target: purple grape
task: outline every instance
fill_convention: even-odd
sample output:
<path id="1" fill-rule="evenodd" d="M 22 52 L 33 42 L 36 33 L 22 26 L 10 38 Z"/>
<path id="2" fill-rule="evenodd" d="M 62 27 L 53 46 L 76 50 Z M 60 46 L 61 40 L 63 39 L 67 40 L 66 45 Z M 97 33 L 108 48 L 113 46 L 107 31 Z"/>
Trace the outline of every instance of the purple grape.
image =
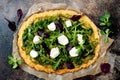
<path id="1" fill-rule="evenodd" d="M 100 66 L 102 72 L 105 73 L 109 73 L 110 71 L 110 67 L 111 67 L 109 63 L 102 63 Z"/>
<path id="2" fill-rule="evenodd" d="M 73 69 L 74 67 L 73 63 L 71 62 L 66 62 L 66 65 L 68 69 Z"/>
<path id="3" fill-rule="evenodd" d="M 70 18 L 72 21 L 76 21 L 79 20 L 81 16 L 79 15 L 74 15 Z"/>
<path id="4" fill-rule="evenodd" d="M 65 47 L 67 47 L 67 51 L 70 51 L 72 48 L 73 47 L 69 44 Z"/>
<path id="5" fill-rule="evenodd" d="M 63 31 L 63 27 L 62 23 L 58 20 L 54 22 L 58 30 L 59 29 L 61 33 Z"/>
<path id="6" fill-rule="evenodd" d="M 8 27 L 13 31 L 17 30 L 16 29 L 16 25 L 14 21 L 11 21 L 6 18 L 4 18 L 7 22 L 8 20 Z"/>
<path id="7" fill-rule="evenodd" d="M 45 30 L 41 29 L 39 30 L 38 31 L 38 35 L 41 36 L 43 35 L 41 34 L 44 34 L 44 38 L 48 38 L 49 36 L 49 35 Z"/>
<path id="8" fill-rule="evenodd" d="M 19 24 L 21 17 L 22 19 L 23 14 L 22 9 L 18 9 L 17 12 L 18 19 L 17 24 Z"/>

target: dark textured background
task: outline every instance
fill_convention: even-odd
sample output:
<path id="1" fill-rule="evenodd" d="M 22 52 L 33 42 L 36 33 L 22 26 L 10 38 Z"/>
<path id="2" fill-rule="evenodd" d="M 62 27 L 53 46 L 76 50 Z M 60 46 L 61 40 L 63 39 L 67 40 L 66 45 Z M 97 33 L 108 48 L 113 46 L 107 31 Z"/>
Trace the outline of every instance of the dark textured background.
<path id="1" fill-rule="evenodd" d="M 25 72 L 19 68 L 15 70 L 12 70 L 10 66 L 8 65 L 7 60 L 8 60 L 7 57 L 8 54 L 11 54 L 12 50 L 12 44 L 13 36 L 14 32 L 13 32 L 8 28 L 8 24 L 6 20 L 4 19 L 5 17 L 13 21 L 17 21 L 17 13 L 16 15 L 17 9 L 21 8 L 23 10 L 24 16 L 22 17 L 24 17 L 31 5 L 35 3 L 36 1 L 39 2 L 44 2 L 44 1 L 56 3 L 59 2 L 63 2 L 68 4 L 72 3 L 73 5 L 77 5 L 79 6 L 78 9 L 89 16 L 97 26 L 101 29 L 104 29 L 103 28 L 99 26 L 99 20 L 100 16 L 102 16 L 106 11 L 110 12 L 112 16 L 111 19 L 111 20 L 113 24 L 111 29 L 113 30 L 114 34 L 113 33 L 110 37 L 114 39 L 116 39 L 115 40 L 111 46 L 110 45 L 110 49 L 112 53 L 117 55 L 115 65 L 115 70 L 111 75 L 111 77 L 114 77 L 114 79 L 117 79 L 120 80 L 120 79 L 118 79 L 120 74 L 119 75 L 120 71 L 120 31 L 119 33 L 120 27 L 120 0 L 43 0 L 45 1 L 41 0 L 0 0 L 0 80 L 41 80 L 36 77 Z M 108 75 L 104 75 L 102 76 L 106 76 Z M 99 77 L 99 75 L 96 76 Z"/>

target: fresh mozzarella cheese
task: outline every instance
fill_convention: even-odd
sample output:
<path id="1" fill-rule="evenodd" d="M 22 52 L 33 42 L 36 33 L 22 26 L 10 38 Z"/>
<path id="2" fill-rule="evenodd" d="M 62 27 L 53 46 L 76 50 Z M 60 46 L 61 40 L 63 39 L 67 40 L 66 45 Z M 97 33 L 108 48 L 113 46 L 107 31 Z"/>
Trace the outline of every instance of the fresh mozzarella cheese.
<path id="1" fill-rule="evenodd" d="M 40 36 L 36 35 L 33 39 L 33 43 L 36 44 L 38 44 L 40 41 Z"/>
<path id="2" fill-rule="evenodd" d="M 38 44 L 40 41 L 40 36 L 36 35 L 33 39 L 33 43 L 36 44 Z"/>
<path id="3" fill-rule="evenodd" d="M 56 48 L 52 48 L 50 52 L 50 57 L 54 59 L 55 58 L 60 54 L 59 49 L 57 46 Z"/>
<path id="4" fill-rule="evenodd" d="M 82 44 L 83 42 L 83 35 L 79 34 L 77 34 L 77 39 L 79 44 Z"/>
<path id="5" fill-rule="evenodd" d="M 48 29 L 51 31 L 55 31 L 56 30 L 56 26 L 54 22 L 53 22 L 48 25 Z"/>
<path id="6" fill-rule="evenodd" d="M 67 27 L 73 26 L 72 25 L 71 20 L 68 20 L 65 22 L 66 26 Z"/>
<path id="7" fill-rule="evenodd" d="M 69 52 L 70 56 L 73 57 L 77 57 L 78 55 L 77 51 L 79 50 L 75 48 L 77 47 L 73 47 Z"/>
<path id="8" fill-rule="evenodd" d="M 36 58 L 38 56 L 38 52 L 34 50 L 32 50 L 30 51 L 30 55 L 32 58 Z"/>
<path id="9" fill-rule="evenodd" d="M 64 35 L 62 35 L 58 37 L 58 43 L 62 45 L 67 45 L 69 42 L 68 38 Z"/>

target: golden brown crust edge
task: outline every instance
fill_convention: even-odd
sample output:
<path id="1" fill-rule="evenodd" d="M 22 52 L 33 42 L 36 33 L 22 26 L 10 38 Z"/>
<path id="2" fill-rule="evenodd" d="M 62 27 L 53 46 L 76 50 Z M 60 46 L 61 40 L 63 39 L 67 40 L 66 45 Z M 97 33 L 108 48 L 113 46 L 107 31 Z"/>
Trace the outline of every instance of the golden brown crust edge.
<path id="1" fill-rule="evenodd" d="M 61 13 L 64 14 L 70 14 L 72 15 L 79 14 L 78 12 L 71 10 L 49 10 L 51 11 L 47 11 L 34 14 L 28 18 L 22 23 L 18 32 L 18 44 L 17 42 L 18 46 L 18 49 L 21 57 L 22 57 L 26 64 L 30 65 L 29 66 L 34 68 L 39 71 L 44 71 L 48 73 L 52 73 L 53 72 L 57 74 L 61 74 L 69 72 L 74 72 L 84 68 L 86 68 L 95 62 L 98 57 L 100 48 L 100 44 L 97 45 L 95 49 L 95 55 L 93 59 L 88 61 L 87 65 L 86 63 L 83 64 L 79 67 L 72 69 L 65 69 L 57 70 L 55 71 L 50 68 L 47 68 L 39 64 L 32 62 L 29 55 L 26 55 L 25 51 L 23 51 L 21 47 L 22 47 L 22 35 L 24 32 L 24 31 L 29 25 L 30 24 L 34 21 L 37 19 L 35 18 L 49 16 Z M 99 44 L 100 43 L 99 41 L 99 37 L 97 28 L 94 24 L 86 15 L 82 15 L 80 14 L 81 16 L 80 21 L 83 20 L 89 24 L 90 24 L 90 25 L 93 29 L 93 36 L 95 40 L 96 38 L 96 42 L 97 40 Z"/>

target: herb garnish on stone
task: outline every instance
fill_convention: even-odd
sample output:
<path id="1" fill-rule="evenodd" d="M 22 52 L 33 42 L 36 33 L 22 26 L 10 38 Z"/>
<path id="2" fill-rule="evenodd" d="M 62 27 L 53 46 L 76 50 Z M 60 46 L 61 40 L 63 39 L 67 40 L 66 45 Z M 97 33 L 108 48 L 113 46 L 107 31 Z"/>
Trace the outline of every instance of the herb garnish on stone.
<path id="1" fill-rule="evenodd" d="M 23 61 L 19 60 L 11 55 L 8 55 L 8 63 L 13 67 L 11 68 L 15 69 L 20 65 L 23 63 L 21 62 Z"/>

